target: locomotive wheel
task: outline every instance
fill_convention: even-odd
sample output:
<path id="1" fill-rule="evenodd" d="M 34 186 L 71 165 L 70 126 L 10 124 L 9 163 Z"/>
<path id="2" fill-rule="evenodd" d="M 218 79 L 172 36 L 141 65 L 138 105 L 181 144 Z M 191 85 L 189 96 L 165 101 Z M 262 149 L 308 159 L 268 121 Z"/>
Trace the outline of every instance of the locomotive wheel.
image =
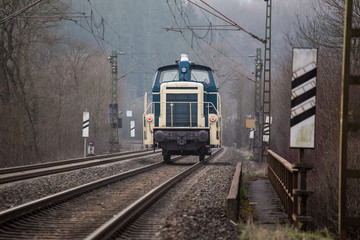
<path id="1" fill-rule="evenodd" d="M 169 163 L 171 158 L 171 155 L 167 153 L 166 152 L 163 156 L 163 159 L 165 163 Z"/>

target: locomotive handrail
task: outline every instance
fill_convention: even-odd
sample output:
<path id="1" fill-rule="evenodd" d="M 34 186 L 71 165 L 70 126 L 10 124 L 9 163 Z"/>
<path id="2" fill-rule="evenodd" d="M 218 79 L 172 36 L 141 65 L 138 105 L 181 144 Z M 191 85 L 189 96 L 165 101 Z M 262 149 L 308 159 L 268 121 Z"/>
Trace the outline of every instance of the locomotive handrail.
<path id="1" fill-rule="evenodd" d="M 145 93 L 144 98 L 144 113 L 147 114 L 150 108 L 152 110 L 148 113 L 153 113 L 152 109 L 151 108 L 152 104 L 157 103 L 157 104 L 166 103 L 190 103 L 207 104 L 211 104 L 212 106 L 215 110 L 218 115 L 221 115 L 221 101 L 220 94 L 216 92 L 218 105 L 220 107 L 216 108 L 212 102 L 167 102 L 157 101 L 155 102 L 149 101 L 149 104 L 147 104 L 148 102 L 149 93 Z M 151 93 L 149 94 L 154 94 L 152 93 Z"/>
<path id="2" fill-rule="evenodd" d="M 182 102 L 178 101 L 174 102 L 166 101 L 161 101 L 157 102 L 150 102 L 146 108 L 144 112 L 144 113 L 148 113 L 148 112 L 150 108 L 152 110 L 149 113 L 153 113 L 151 106 L 154 104 L 173 104 L 177 103 L 190 104 L 207 104 L 208 106 L 208 115 L 209 113 L 209 109 L 210 105 L 214 108 L 217 114 L 221 115 L 220 112 L 215 106 L 212 102 Z"/>
<path id="3" fill-rule="evenodd" d="M 170 105 L 170 126 L 168 127 L 174 127 L 174 121 L 173 104 L 189 104 L 189 123 L 189 127 L 196 127 L 198 126 L 193 126 L 192 117 L 192 104 L 203 105 L 207 112 L 207 116 L 209 116 L 210 112 L 210 108 L 213 108 L 215 112 L 214 112 L 219 118 L 220 124 L 221 122 L 221 115 L 218 108 L 216 108 L 214 104 L 211 102 L 200 102 L 180 101 L 158 101 L 156 102 L 150 102 L 146 109 L 145 109 L 143 117 L 144 119 L 146 114 L 153 114 L 154 112 L 153 104 L 165 104 L 166 106 Z M 204 128 L 205 126 L 205 121 L 203 126 Z M 201 116 L 204 117 L 204 115 Z"/>

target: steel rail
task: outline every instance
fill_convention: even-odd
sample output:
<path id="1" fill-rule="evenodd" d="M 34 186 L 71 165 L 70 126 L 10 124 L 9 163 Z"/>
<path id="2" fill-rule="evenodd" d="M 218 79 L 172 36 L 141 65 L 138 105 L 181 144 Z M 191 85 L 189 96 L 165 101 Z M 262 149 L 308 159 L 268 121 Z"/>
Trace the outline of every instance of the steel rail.
<path id="1" fill-rule="evenodd" d="M 95 156 L 79 158 L 70 159 L 57 161 L 28 165 L 21 166 L 6 168 L 1 168 L 0 170 L 0 174 L 3 174 L 12 173 L 31 170 L 43 168 L 51 167 L 69 164 L 86 161 L 98 159 L 108 158 L 126 155 L 131 154 L 139 153 L 149 151 L 147 150 L 137 150 L 139 151 L 135 151 L 129 152 L 130 151 L 125 152 Z"/>
<path id="2" fill-rule="evenodd" d="M 125 209 L 120 212 L 89 235 L 85 238 L 86 240 L 101 239 L 108 239 L 118 232 L 124 229 L 131 221 L 142 213 L 154 203 L 176 184 L 196 170 L 202 166 L 204 162 L 207 162 L 220 153 L 224 149 L 220 149 L 209 157 L 205 161 L 197 163 L 180 173 L 175 176 L 159 186 L 150 191 L 137 200 L 131 204 Z"/>
<path id="3" fill-rule="evenodd" d="M 132 158 L 142 157 L 145 156 L 149 156 L 160 153 L 159 149 L 158 151 L 152 152 L 148 151 L 144 152 L 143 151 L 139 153 L 129 152 L 126 155 L 125 153 L 119 156 L 116 156 L 105 158 L 104 157 L 92 159 L 86 159 L 86 162 L 78 160 L 72 163 L 68 163 L 53 166 L 49 167 L 43 167 L 36 169 L 26 171 L 14 172 L 13 175 L 4 175 L 0 176 L 0 184 L 12 182 L 26 179 L 44 176 L 52 174 L 61 173 L 89 167 L 121 161 L 128 160 Z M 73 160 L 68 160 L 70 162 Z"/>
<path id="4" fill-rule="evenodd" d="M 112 176 L 79 186 L 70 189 L 36 200 L 5 210 L 0 213 L 0 224 L 5 222 L 30 213 L 38 211 L 50 205 L 57 204 L 85 193 L 104 187 L 108 185 L 125 179 L 151 170 L 159 167 L 165 165 L 164 161 L 132 170 Z M 179 159 L 179 157 L 173 160 Z"/>

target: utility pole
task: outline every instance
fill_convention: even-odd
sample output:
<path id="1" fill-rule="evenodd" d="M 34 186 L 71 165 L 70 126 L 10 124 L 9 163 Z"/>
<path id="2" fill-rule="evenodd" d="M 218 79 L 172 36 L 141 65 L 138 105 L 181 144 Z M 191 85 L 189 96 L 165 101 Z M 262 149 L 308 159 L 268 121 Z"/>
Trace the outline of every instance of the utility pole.
<path id="1" fill-rule="evenodd" d="M 109 106 L 110 128 L 110 139 L 109 137 L 110 148 L 109 152 L 119 152 L 119 139 L 118 126 L 119 128 L 118 121 L 118 81 L 117 72 L 118 74 L 117 65 L 117 58 L 118 54 L 117 51 L 112 51 L 112 55 L 108 58 L 111 66 L 111 83 L 110 87 L 111 95 L 111 100 Z"/>
<path id="2" fill-rule="evenodd" d="M 254 111 L 255 121 L 253 149 L 254 159 L 262 162 L 262 117 L 261 119 L 262 113 L 262 101 L 261 103 L 262 95 L 261 97 L 262 89 L 261 85 L 262 71 L 263 63 L 261 57 L 261 48 L 257 48 L 256 50 L 255 67 L 255 84 L 254 105 Z"/>
<path id="3" fill-rule="evenodd" d="M 262 119 L 262 161 L 267 155 L 267 151 L 269 147 L 270 139 L 271 112 L 271 0 L 264 0 L 266 3 L 266 18 L 265 37 L 265 41 L 264 64 L 264 70 L 263 93 Z"/>
<path id="4" fill-rule="evenodd" d="M 353 189 L 358 189 L 360 178 L 360 169 L 359 165 L 351 164 L 350 161 L 358 161 L 358 157 L 349 150 L 349 146 L 351 146 L 351 140 L 350 135 L 357 136 L 360 130 L 360 124 L 359 120 L 351 116 L 350 112 L 353 112 L 350 106 L 350 102 L 355 102 L 357 98 L 354 94 L 350 93 L 360 86 L 360 75 L 354 75 L 356 67 L 352 64 L 351 51 L 357 51 L 355 44 L 351 41 L 356 41 L 355 38 L 360 38 L 360 28 L 353 28 L 353 21 L 356 20 L 356 14 L 354 17 L 353 0 L 345 0 L 345 6 L 344 28 L 343 51 L 342 78 L 341 101 L 340 124 L 339 164 L 339 205 L 338 209 L 339 213 L 338 217 L 339 233 L 339 239 L 344 240 L 350 238 L 348 231 L 352 229 L 354 230 L 360 226 L 360 215 L 355 213 L 355 211 L 351 214 L 349 199 L 359 192 L 351 190 Z"/>

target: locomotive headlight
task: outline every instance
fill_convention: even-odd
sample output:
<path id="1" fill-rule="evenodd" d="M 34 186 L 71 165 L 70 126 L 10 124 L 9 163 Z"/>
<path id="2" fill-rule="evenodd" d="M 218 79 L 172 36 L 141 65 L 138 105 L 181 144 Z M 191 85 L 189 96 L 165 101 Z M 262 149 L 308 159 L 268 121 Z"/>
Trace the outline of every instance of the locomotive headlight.
<path id="1" fill-rule="evenodd" d="M 181 69 L 182 73 L 186 73 L 187 71 L 188 70 L 184 67 Z"/>
<path id="2" fill-rule="evenodd" d="M 147 116 L 147 121 L 150 122 L 153 120 L 152 116 Z"/>

